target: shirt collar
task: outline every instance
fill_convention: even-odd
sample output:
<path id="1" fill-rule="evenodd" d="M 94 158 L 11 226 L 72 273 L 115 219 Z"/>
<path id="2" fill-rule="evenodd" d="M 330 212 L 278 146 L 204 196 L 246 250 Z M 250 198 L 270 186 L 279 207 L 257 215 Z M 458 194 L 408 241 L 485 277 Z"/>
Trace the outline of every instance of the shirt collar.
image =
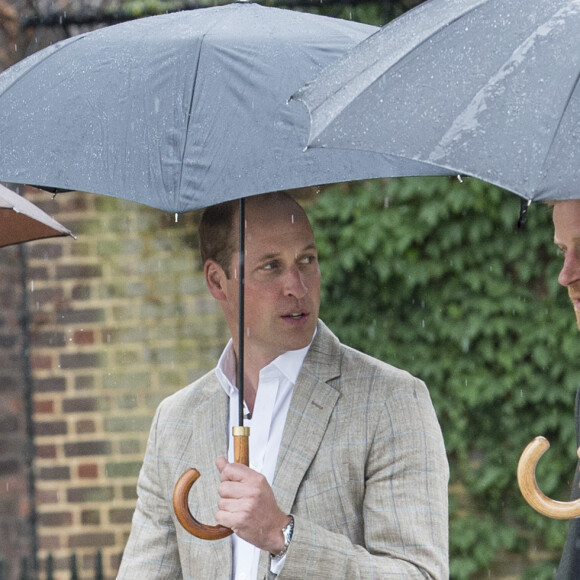
<path id="1" fill-rule="evenodd" d="M 279 356 L 270 363 L 260 370 L 260 376 L 283 376 L 293 384 L 295 384 L 307 353 L 313 341 L 302 349 L 288 351 Z M 236 360 L 233 348 L 233 341 L 230 339 L 221 355 L 216 368 L 216 373 L 218 380 L 228 396 L 231 397 L 233 393 L 237 391 L 236 382 Z M 317 330 L 315 329 L 313 340 L 316 335 Z"/>

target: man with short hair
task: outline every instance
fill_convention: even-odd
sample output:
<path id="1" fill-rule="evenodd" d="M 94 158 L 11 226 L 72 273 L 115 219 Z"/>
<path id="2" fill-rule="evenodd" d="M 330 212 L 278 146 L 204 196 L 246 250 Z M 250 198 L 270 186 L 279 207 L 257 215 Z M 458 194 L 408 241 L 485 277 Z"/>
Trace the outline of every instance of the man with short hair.
<path id="1" fill-rule="evenodd" d="M 556 201 L 553 209 L 554 241 L 562 253 L 564 261 L 558 279 L 558 283 L 567 288 L 576 318 L 578 329 L 580 329 L 580 200 Z M 580 521 L 576 519 L 571 521 L 565 546 L 556 576 L 557 580 L 577 580 L 580 576 Z M 580 448 L 580 389 L 576 395 L 575 413 L 577 445 Z M 571 494 L 571 499 L 578 499 L 580 495 L 580 464 L 579 462 L 574 479 Z"/>
<path id="2" fill-rule="evenodd" d="M 215 370 L 161 402 L 154 419 L 138 486 L 139 498 L 118 579 L 172 578 L 298 579 L 409 578 L 439 580 L 448 579 L 448 467 L 441 431 L 425 384 L 409 374 L 341 344 L 319 318 L 321 277 L 314 235 L 302 208 L 288 193 L 280 192 L 246 199 L 244 377 L 244 407 L 250 432 L 250 467 L 233 462 L 231 427 L 237 425 L 238 391 L 236 384 L 239 303 L 238 280 L 237 201 L 206 209 L 200 225 L 200 243 L 207 287 L 221 306 L 231 337 Z M 234 535 L 211 542 L 192 537 L 179 525 L 171 505 L 175 483 L 187 468 L 194 466 L 203 474 L 189 493 L 190 510 L 198 521 L 232 528 Z"/>

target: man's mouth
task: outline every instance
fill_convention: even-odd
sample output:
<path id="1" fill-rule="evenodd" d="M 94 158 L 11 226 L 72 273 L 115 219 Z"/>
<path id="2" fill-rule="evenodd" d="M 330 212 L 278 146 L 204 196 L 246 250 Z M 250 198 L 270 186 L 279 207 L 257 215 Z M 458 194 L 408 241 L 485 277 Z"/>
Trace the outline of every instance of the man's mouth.
<path id="1" fill-rule="evenodd" d="M 303 312 L 298 312 L 300 313 L 291 313 L 281 316 L 286 319 L 296 320 L 300 320 L 304 317 L 308 315 L 307 314 Z"/>

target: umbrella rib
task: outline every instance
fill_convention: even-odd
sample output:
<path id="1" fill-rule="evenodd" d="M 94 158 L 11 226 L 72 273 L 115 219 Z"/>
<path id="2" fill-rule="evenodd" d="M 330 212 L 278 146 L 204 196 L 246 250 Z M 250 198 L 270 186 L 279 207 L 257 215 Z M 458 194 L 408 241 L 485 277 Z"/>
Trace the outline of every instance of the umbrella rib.
<path id="1" fill-rule="evenodd" d="M 42 64 L 43 64 L 45 59 L 40 59 L 24 72 L 20 74 L 5 88 L 1 89 L 2 95 L 7 94 L 12 88 L 16 86 L 33 71 Z M 84 38 L 84 34 L 74 37 L 72 37 L 64 40 L 52 46 L 51 56 L 56 53 L 64 50 L 71 45 Z M 35 56 L 33 54 L 30 58 Z"/>
<path id="2" fill-rule="evenodd" d="M 336 86 L 320 96 L 317 104 L 309 93 L 309 83 L 291 97 L 304 103 L 307 107 L 311 116 L 316 111 L 329 111 L 325 114 L 320 112 L 319 124 L 311 124 L 309 143 L 313 142 L 333 121 L 335 114 L 331 111 L 337 111 L 341 113 L 349 107 L 350 103 L 371 85 L 376 83 L 386 73 L 410 58 L 415 50 L 426 43 L 443 29 L 453 24 L 480 7 L 483 2 L 479 1 L 460 14 L 443 23 L 437 23 L 435 27 L 425 29 L 425 36 L 415 44 L 410 53 L 400 41 L 402 35 L 397 33 L 396 28 L 402 26 L 408 26 L 406 21 L 413 22 L 417 17 L 418 11 L 428 9 L 429 3 L 409 11 L 376 32 L 361 44 L 356 46 L 344 56 L 336 64 L 326 68 L 316 80 L 316 86 Z M 369 54 L 375 54 L 369 65 L 364 67 L 347 81 L 334 77 L 334 69 L 342 63 L 351 59 L 366 61 Z M 394 29 L 392 37 L 396 44 L 384 42 L 384 35 Z M 376 76 L 370 83 L 358 82 L 361 77 Z M 374 72 L 377 67 L 382 71 L 378 75 Z M 391 62 L 385 66 L 385 59 Z M 394 47 L 394 52 L 389 50 Z M 358 83 L 353 88 L 353 83 Z"/>
<path id="3" fill-rule="evenodd" d="M 183 175 L 183 170 L 189 135 L 189 129 L 193 113 L 193 104 L 199 69 L 199 65 L 201 56 L 201 46 L 197 56 L 196 67 L 191 89 L 190 102 L 189 104 L 188 113 L 185 130 L 185 136 L 181 158 L 179 178 L 179 182 L 174 194 L 176 198 L 174 201 L 174 206 L 178 199 L 179 199 L 182 185 Z M 206 34 L 204 34 L 201 40 L 202 45 Z"/>
<path id="4" fill-rule="evenodd" d="M 193 114 L 193 105 L 195 93 L 195 88 L 197 84 L 199 69 L 204 42 L 207 36 L 217 25 L 219 21 L 215 21 L 213 25 L 208 28 L 200 37 L 200 46 L 197 57 L 195 72 L 191 88 L 191 93 L 187 119 L 185 136 L 180 165 L 181 169 L 179 177 L 179 183 L 175 195 L 179 199 L 181 190 L 183 177 L 183 169 L 189 135 L 189 128 Z"/>
<path id="5" fill-rule="evenodd" d="M 574 83 L 567 97 L 565 106 L 563 108 L 562 113 L 554 130 L 541 167 L 539 173 L 540 176 L 545 173 L 544 169 L 545 169 L 547 162 L 556 140 L 559 130 L 562 125 L 565 114 L 568 109 L 571 102 L 573 96 L 579 83 L 580 75 L 577 75 Z"/>

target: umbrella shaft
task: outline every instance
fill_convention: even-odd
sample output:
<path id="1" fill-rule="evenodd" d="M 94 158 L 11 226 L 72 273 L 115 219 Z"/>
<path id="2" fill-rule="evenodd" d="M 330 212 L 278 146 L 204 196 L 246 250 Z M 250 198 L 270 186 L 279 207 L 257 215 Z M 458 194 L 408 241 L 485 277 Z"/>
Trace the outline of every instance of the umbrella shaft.
<path id="1" fill-rule="evenodd" d="M 244 296 L 245 274 L 245 201 L 243 197 L 239 199 L 239 265 L 238 269 L 239 283 L 239 309 L 238 332 L 238 350 L 237 381 L 239 393 L 238 426 L 243 427 L 244 423 L 244 324 Z"/>

